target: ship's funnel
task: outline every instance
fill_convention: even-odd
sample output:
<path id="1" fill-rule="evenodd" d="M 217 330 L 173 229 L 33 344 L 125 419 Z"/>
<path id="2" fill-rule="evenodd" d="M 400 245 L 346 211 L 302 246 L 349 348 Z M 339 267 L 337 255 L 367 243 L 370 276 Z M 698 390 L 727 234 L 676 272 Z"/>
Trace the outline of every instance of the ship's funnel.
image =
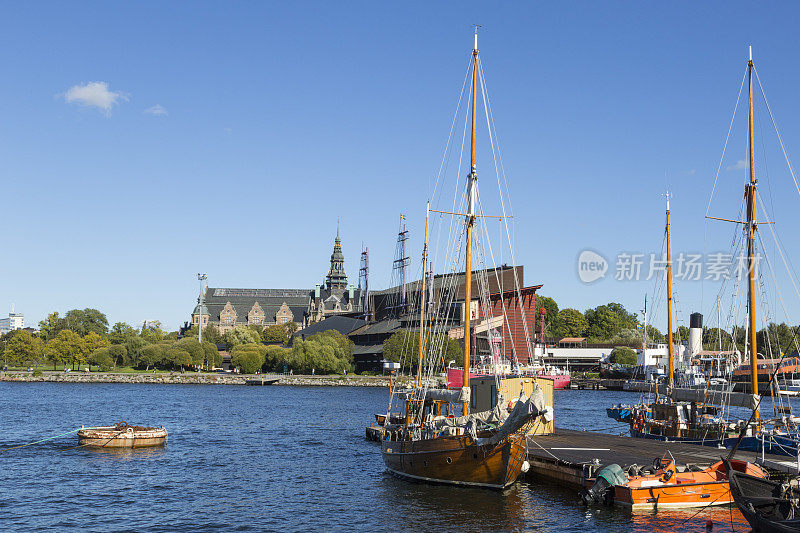
<path id="1" fill-rule="evenodd" d="M 690 316 L 689 345 L 689 353 L 690 357 L 696 356 L 702 349 L 703 327 L 703 315 L 700 313 L 692 313 Z"/>

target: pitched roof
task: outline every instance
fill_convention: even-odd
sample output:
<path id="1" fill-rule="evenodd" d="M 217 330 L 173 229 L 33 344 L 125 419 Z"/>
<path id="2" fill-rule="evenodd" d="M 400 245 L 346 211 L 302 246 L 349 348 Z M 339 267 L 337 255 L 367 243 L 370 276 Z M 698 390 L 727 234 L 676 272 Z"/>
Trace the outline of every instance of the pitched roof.
<path id="1" fill-rule="evenodd" d="M 294 333 L 292 337 L 297 337 L 306 338 L 317 333 L 329 330 L 335 330 L 344 335 L 348 335 L 353 331 L 367 324 L 365 320 L 358 319 L 347 317 L 334 315 Z"/>
<path id="2" fill-rule="evenodd" d="M 207 287 L 204 299 L 204 303 L 212 320 L 218 320 L 221 312 L 229 301 L 237 314 L 237 322 L 244 322 L 253 306 L 257 301 L 268 321 L 274 320 L 275 315 L 284 303 L 289 307 L 296 321 L 300 321 L 308 309 L 310 298 L 310 291 L 303 289 L 251 289 L 229 288 L 215 288 Z"/>

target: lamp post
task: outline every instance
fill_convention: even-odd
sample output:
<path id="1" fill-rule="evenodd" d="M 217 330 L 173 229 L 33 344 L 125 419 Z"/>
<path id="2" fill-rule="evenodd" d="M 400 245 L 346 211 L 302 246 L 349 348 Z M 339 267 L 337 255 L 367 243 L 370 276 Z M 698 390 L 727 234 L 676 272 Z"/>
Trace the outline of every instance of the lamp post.
<path id="1" fill-rule="evenodd" d="M 200 282 L 200 293 L 199 306 L 198 329 L 198 339 L 199 343 L 202 343 L 202 323 L 203 315 L 202 313 L 204 300 L 203 281 L 207 279 L 207 275 L 205 274 L 198 273 L 197 278 Z"/>

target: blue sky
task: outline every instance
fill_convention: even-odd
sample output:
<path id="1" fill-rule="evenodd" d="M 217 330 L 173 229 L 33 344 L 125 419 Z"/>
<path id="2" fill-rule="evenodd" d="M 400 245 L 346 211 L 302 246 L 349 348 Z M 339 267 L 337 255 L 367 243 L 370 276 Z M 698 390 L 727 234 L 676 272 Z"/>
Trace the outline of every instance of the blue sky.
<path id="1" fill-rule="evenodd" d="M 622 251 L 659 252 L 663 228 L 663 189 L 673 190 L 674 251 L 726 251 L 732 229 L 703 219 L 750 45 L 790 157 L 800 150 L 796 31 L 797 5 L 775 2 L 757 10 L 745 2 L 601 3 L 596 2 L 394 3 L 265 2 L 3 3 L 0 20 L 0 173 L 3 183 L 4 254 L 0 266 L 0 308 L 14 304 L 32 325 L 52 311 L 96 306 L 113 322 L 158 319 L 172 330 L 187 319 L 197 295 L 197 271 L 207 272 L 211 286 L 311 288 L 325 276 L 338 218 L 351 282 L 356 283 L 361 242 L 370 246 L 374 288 L 388 285 L 399 213 L 408 213 L 413 256 L 418 260 L 425 204 L 441 158 L 471 47 L 471 24 L 481 23 L 480 47 L 514 208 L 517 259 L 526 266 L 526 284 L 538 283 L 564 307 L 585 308 L 616 300 L 635 310 L 653 282 L 578 281 L 576 256 L 587 247 L 612 258 Z M 760 183 L 789 257 L 797 257 L 800 246 L 791 217 L 799 200 L 764 109 L 758 106 Z M 735 219 L 745 175 L 735 164 L 746 156 L 746 120 L 740 107 L 710 214 Z M 717 287 L 710 283 L 678 283 L 681 322 L 694 310 L 709 312 Z M 484 146 L 478 153 L 482 191 L 493 185 L 489 152 Z M 800 323 L 798 299 L 789 286 L 781 289 L 793 323 Z"/>

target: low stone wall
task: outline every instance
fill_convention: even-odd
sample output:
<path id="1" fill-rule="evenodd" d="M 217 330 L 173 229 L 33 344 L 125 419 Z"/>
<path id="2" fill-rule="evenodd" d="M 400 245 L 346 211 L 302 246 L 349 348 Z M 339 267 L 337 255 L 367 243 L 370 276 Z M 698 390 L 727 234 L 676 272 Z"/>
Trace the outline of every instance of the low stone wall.
<path id="1" fill-rule="evenodd" d="M 389 378 L 382 376 L 349 376 L 259 375 L 249 375 L 202 373 L 117 373 L 93 372 L 89 373 L 75 372 L 45 372 L 38 377 L 26 372 L 0 372 L 0 381 L 13 382 L 93 383 L 142 383 L 165 384 L 206 384 L 245 385 L 248 380 L 280 380 L 274 385 L 299 386 L 340 386 L 363 387 L 389 387 Z"/>

